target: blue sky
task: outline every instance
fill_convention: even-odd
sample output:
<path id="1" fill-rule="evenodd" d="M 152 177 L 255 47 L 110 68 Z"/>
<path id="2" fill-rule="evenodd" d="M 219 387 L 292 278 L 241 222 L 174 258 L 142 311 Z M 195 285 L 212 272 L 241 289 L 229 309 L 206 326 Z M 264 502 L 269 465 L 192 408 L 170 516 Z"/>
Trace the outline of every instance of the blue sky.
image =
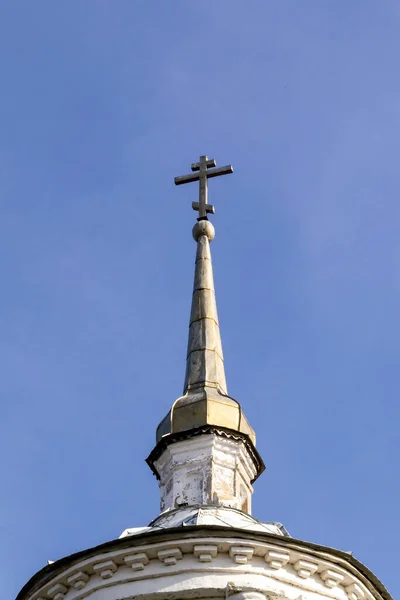
<path id="1" fill-rule="evenodd" d="M 399 439 L 400 261 L 399 229 L 400 149 L 400 8 L 397 0 L 285 1 L 151 2 L 135 0 L 69 2 L 4 0 L 0 5 L 0 175 L 2 296 L 0 318 L 1 406 L 0 576 L 4 598 L 13 598 L 29 577 L 48 561 L 114 538 L 126 527 L 145 525 L 158 514 L 158 485 L 144 461 L 153 446 L 156 425 L 182 390 L 195 248 L 191 235 L 196 186 L 174 187 L 173 176 L 185 174 L 200 154 L 206 153 L 220 164 L 233 163 L 235 175 L 212 180 L 209 199 L 216 207 L 216 238 L 212 245 L 218 304 L 229 392 L 240 401 L 257 433 L 257 446 L 268 468 L 255 486 L 253 514 L 264 521 L 281 521 L 293 536 L 353 552 L 381 579 L 395 598 L 400 592 L 398 576 Z"/>

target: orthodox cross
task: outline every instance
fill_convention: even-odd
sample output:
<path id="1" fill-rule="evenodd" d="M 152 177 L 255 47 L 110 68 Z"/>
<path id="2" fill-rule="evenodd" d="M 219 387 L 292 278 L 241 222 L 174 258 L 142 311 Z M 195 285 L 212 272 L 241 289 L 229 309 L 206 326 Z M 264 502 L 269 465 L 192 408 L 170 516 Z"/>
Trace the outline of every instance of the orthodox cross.
<path id="1" fill-rule="evenodd" d="M 191 169 L 194 173 L 182 176 L 175 177 L 174 181 L 176 185 L 186 184 L 195 181 L 199 181 L 199 202 L 192 202 L 192 208 L 199 212 L 198 220 L 207 219 L 207 213 L 215 214 L 215 209 L 213 205 L 208 204 L 208 178 L 216 177 L 222 175 L 233 173 L 233 167 L 230 165 L 222 167 L 216 168 L 216 161 L 205 156 L 200 156 L 200 161 L 191 165 Z"/>

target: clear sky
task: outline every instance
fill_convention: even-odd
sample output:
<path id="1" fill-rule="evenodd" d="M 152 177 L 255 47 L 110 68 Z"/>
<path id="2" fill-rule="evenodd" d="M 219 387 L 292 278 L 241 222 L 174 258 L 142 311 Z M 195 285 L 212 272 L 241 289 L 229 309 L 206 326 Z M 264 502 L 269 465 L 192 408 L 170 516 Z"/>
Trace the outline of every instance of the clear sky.
<path id="1" fill-rule="evenodd" d="M 255 486 L 253 515 L 265 521 L 281 521 L 293 536 L 352 552 L 380 578 L 394 597 L 399 597 L 399 482 L 400 120 L 400 6 L 398 0 L 256 0 L 245 3 L 234 0 L 203 1 L 91 0 L 67 2 L 4 0 L 0 3 L 0 95 L 1 312 L 0 316 L 1 404 L 0 572 L 1 600 L 13 598 L 31 575 L 51 560 L 117 537 L 124 528 L 145 525 L 158 514 L 158 487 L 144 460 L 154 445 L 156 425 L 182 391 L 195 247 L 191 235 L 197 186 L 174 187 L 173 176 L 185 174 L 202 153 L 222 164 L 232 163 L 236 173 L 210 182 L 210 201 L 216 205 L 216 238 L 212 245 L 218 304 L 229 392 L 240 401 L 257 434 L 257 446 L 268 468 Z"/>

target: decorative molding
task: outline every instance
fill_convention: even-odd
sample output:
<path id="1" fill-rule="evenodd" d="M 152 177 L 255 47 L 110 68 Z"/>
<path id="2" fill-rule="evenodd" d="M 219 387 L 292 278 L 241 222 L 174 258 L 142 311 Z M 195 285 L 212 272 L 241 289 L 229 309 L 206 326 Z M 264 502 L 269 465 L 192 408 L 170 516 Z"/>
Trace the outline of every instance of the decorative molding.
<path id="1" fill-rule="evenodd" d="M 95 573 L 99 574 L 102 579 L 107 579 L 111 578 L 118 568 L 114 561 L 113 560 L 109 560 L 93 565 L 93 569 Z"/>
<path id="2" fill-rule="evenodd" d="M 232 546 L 229 550 L 229 554 L 234 561 L 239 564 L 246 564 L 251 561 L 254 553 L 254 548 L 247 546 Z"/>
<path id="3" fill-rule="evenodd" d="M 97 590 L 115 585 L 109 578 L 115 578 L 115 584 L 127 583 L 133 598 L 138 588 L 143 595 L 143 582 L 152 579 L 172 576 L 171 583 L 175 582 L 176 574 L 185 573 L 185 580 L 176 579 L 184 590 L 185 582 L 197 577 L 196 573 L 202 572 L 207 579 L 207 585 L 222 574 L 234 586 L 238 583 L 241 592 L 255 592 L 241 586 L 241 577 L 263 576 L 267 590 L 261 589 L 256 593 L 264 593 L 267 600 L 302 598 L 300 600 L 317 597 L 340 600 L 379 600 L 381 596 L 375 596 L 365 585 L 362 576 L 358 576 L 353 567 L 346 568 L 344 562 L 340 565 L 330 560 L 327 554 L 321 557 L 303 552 L 282 543 L 263 542 L 252 539 L 250 533 L 248 539 L 230 537 L 228 531 L 218 535 L 203 535 L 171 539 L 120 548 L 114 551 L 87 558 L 47 579 L 45 583 L 34 592 L 25 596 L 19 600 L 80 600 Z M 151 562 L 151 569 L 148 576 L 145 569 Z M 238 598 L 233 600 L 252 600 L 249 598 Z M 229 565 L 228 557 L 234 563 Z M 177 564 L 184 558 L 183 564 Z M 90 577 L 94 573 L 99 577 Z M 272 590 L 267 589 L 272 584 Z"/>
<path id="4" fill-rule="evenodd" d="M 355 582 L 345 588 L 347 594 L 349 598 L 349 600 L 361 600 L 366 597 L 365 596 L 364 592 L 360 586 Z"/>
<path id="5" fill-rule="evenodd" d="M 89 580 L 89 575 L 85 573 L 82 571 L 77 571 L 79 572 L 75 573 L 69 577 L 67 579 L 68 584 L 74 587 L 75 589 L 80 590 L 84 588 Z"/>
<path id="6" fill-rule="evenodd" d="M 327 569 L 320 574 L 320 576 L 325 585 L 330 588 L 333 588 L 337 586 L 342 583 L 344 579 L 344 575 L 338 572 L 331 569 Z"/>
<path id="7" fill-rule="evenodd" d="M 140 552 L 141 553 L 136 553 L 125 557 L 124 560 L 127 566 L 130 566 L 134 571 L 143 570 L 146 565 L 149 564 L 149 559 L 146 553 Z"/>
<path id="8" fill-rule="evenodd" d="M 154 464 L 161 456 L 167 447 L 171 444 L 205 434 L 213 434 L 237 441 L 242 441 L 252 458 L 256 467 L 256 476 L 251 480 L 251 485 L 265 469 L 264 463 L 261 457 L 250 438 L 247 434 L 229 429 L 224 427 L 210 425 L 206 425 L 191 430 L 169 434 L 162 437 L 148 457 L 147 456 L 146 462 L 159 481 L 160 476 Z"/>
<path id="9" fill-rule="evenodd" d="M 158 557 L 161 562 L 164 562 L 165 565 L 170 566 L 174 565 L 178 562 L 177 561 L 182 559 L 182 553 L 180 549 L 178 548 L 172 548 L 164 550 L 158 552 Z"/>
<path id="10" fill-rule="evenodd" d="M 297 573 L 301 578 L 306 579 L 310 577 L 317 571 L 318 567 L 317 563 L 306 560 L 301 559 L 296 561 L 293 566 Z"/>
<path id="11" fill-rule="evenodd" d="M 194 545 L 194 556 L 198 558 L 202 562 L 211 562 L 213 558 L 217 556 L 218 551 L 218 547 L 215 545 Z"/>
<path id="12" fill-rule="evenodd" d="M 265 557 L 265 561 L 269 564 L 271 568 L 275 569 L 279 569 L 286 565 L 290 561 L 290 556 L 289 552 L 284 551 L 280 551 L 268 549 Z"/>
<path id="13" fill-rule="evenodd" d="M 47 591 L 47 595 L 54 600 L 62 600 L 64 599 L 67 592 L 68 592 L 68 588 L 64 585 L 60 583 L 58 583 L 52 587 Z"/>

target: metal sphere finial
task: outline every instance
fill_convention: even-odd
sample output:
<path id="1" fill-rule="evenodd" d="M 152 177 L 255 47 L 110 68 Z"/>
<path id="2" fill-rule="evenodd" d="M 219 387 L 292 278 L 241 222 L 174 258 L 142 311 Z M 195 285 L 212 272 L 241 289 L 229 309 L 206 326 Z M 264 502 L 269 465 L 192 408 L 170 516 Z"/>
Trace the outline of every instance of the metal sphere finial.
<path id="1" fill-rule="evenodd" d="M 205 219 L 197 221 L 193 228 L 192 232 L 194 240 L 197 242 L 201 236 L 206 236 L 210 243 L 214 239 L 215 235 L 215 229 L 212 223 Z"/>

